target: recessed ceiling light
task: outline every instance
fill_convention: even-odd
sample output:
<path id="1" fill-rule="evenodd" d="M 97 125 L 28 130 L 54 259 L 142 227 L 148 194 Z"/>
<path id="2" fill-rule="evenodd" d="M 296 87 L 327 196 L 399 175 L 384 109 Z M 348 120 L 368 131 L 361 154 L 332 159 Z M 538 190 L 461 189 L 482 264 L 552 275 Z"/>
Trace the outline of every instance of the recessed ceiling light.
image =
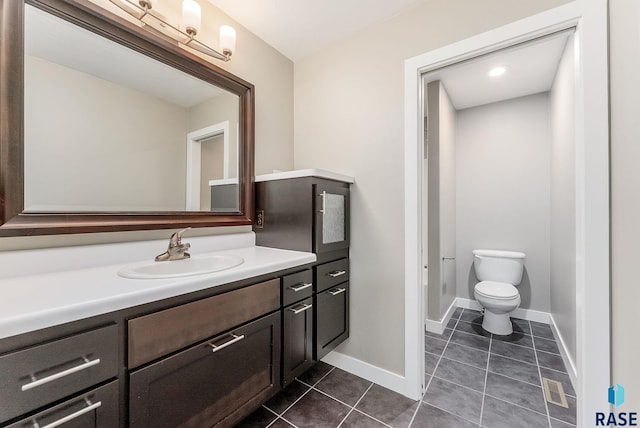
<path id="1" fill-rule="evenodd" d="M 501 75 L 505 73 L 506 71 L 507 70 L 503 67 L 495 67 L 497 68 L 493 68 L 488 74 L 492 77 L 496 77 Z"/>

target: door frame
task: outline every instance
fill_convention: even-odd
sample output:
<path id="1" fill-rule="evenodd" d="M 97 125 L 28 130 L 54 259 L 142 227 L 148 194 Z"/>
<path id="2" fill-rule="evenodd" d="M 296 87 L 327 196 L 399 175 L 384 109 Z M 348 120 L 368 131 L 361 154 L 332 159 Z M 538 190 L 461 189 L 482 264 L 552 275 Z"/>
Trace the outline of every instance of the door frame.
<path id="1" fill-rule="evenodd" d="M 424 329 L 421 243 L 422 233 L 422 170 L 423 98 L 422 75 L 426 72 L 572 27 L 576 28 L 576 247 L 576 310 L 578 427 L 592 420 L 595 411 L 608 411 L 605 392 L 611 382 L 610 307 L 610 230 L 608 55 L 608 8 L 606 0 L 578 0 L 406 60 L 404 70 L 405 157 L 405 395 L 420 400 L 424 381 Z"/>
<path id="2" fill-rule="evenodd" d="M 187 159 L 186 170 L 186 199 L 185 203 L 187 211 L 200 211 L 200 195 L 201 165 L 201 143 L 210 138 L 221 135 L 223 136 L 223 179 L 229 178 L 229 154 L 230 146 L 229 121 L 224 121 L 187 133 L 186 155 Z"/>

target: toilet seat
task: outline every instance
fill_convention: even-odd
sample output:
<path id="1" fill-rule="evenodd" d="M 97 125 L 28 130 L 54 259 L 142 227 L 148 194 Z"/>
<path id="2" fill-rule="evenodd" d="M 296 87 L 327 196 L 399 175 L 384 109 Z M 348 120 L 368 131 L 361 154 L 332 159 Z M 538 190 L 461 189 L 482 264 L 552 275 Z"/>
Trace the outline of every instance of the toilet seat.
<path id="1" fill-rule="evenodd" d="M 517 298 L 519 294 L 518 290 L 512 284 L 492 281 L 481 281 L 475 285 L 474 289 L 477 294 L 483 297 L 500 300 L 511 300 Z"/>

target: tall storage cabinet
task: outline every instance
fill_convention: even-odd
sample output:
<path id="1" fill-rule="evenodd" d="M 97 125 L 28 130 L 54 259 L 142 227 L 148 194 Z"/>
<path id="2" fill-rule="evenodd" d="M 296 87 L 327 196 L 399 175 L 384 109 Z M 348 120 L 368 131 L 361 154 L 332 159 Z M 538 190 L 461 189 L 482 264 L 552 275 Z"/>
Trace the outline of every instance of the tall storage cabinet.
<path id="1" fill-rule="evenodd" d="M 304 307 L 312 310 L 313 344 L 313 361 L 319 360 L 349 336 L 349 281 L 350 185 L 354 182 L 353 178 L 319 170 L 306 170 L 256 176 L 256 221 L 254 227 L 257 245 L 316 253 L 317 261 L 313 267 L 313 288 L 312 303 L 307 302 Z M 301 365 L 287 360 L 287 355 L 302 355 L 299 350 L 307 349 L 303 342 L 310 320 L 307 314 L 305 329 L 301 329 L 301 320 L 283 312 L 283 373 L 284 385 L 300 372 Z M 299 367 L 295 372 L 290 371 L 290 367 Z M 284 285 L 283 296 L 288 291 Z"/>

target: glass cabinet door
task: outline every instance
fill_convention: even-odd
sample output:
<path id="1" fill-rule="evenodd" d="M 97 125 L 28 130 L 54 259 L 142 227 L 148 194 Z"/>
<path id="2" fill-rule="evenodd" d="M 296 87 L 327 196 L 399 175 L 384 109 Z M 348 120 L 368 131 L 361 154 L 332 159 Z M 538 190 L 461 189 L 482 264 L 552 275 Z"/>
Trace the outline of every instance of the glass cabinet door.
<path id="1" fill-rule="evenodd" d="M 335 185 L 331 184 L 316 184 L 314 187 L 315 192 L 316 210 L 315 238 L 314 247 L 316 253 L 332 251 L 349 247 L 349 188 L 336 183 Z"/>

